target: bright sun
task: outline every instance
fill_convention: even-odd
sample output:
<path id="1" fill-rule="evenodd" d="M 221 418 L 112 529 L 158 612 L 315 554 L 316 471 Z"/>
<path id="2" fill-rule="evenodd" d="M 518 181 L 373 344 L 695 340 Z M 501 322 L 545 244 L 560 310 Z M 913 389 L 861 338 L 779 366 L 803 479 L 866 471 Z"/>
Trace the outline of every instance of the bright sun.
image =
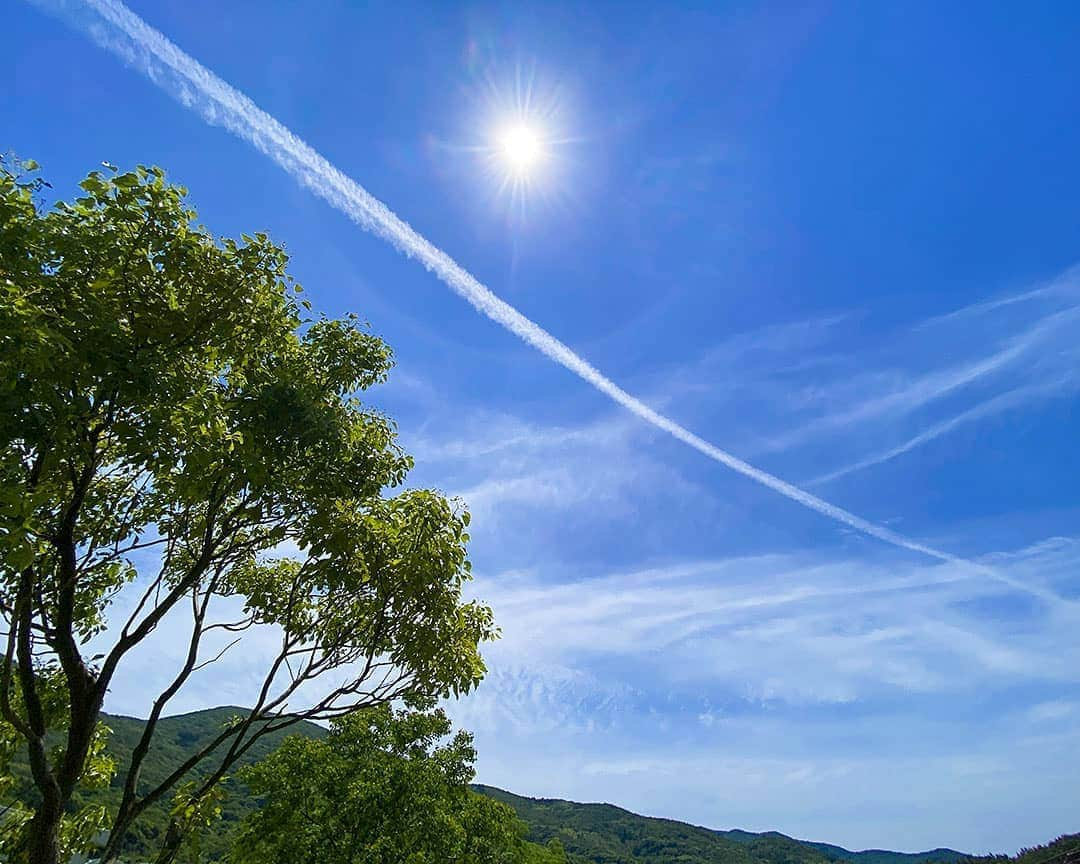
<path id="1" fill-rule="evenodd" d="M 510 171 L 519 176 L 524 176 L 543 158 L 543 148 L 539 137 L 534 130 L 524 125 L 519 124 L 505 128 L 499 136 L 498 147 L 501 157 Z"/>

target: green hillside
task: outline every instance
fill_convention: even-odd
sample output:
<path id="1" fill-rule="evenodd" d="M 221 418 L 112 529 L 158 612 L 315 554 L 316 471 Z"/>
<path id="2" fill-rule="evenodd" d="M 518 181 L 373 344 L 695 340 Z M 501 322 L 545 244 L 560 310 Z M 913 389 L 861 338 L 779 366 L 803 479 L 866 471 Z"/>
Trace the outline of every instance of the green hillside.
<path id="1" fill-rule="evenodd" d="M 859 864 L 1034 864 L 1080 864 L 1080 834 L 1063 836 L 1048 844 L 1020 851 L 1016 856 L 975 857 L 946 847 L 913 854 L 878 849 L 853 851 L 831 844 L 797 840 L 776 832 L 756 833 L 737 830 L 713 830 L 672 820 L 641 816 L 610 804 L 581 804 L 558 799 L 536 799 L 519 796 L 494 787 L 474 786 L 479 791 L 511 805 L 530 829 L 529 839 L 542 843 L 557 838 L 564 846 L 573 864 L 751 864 L 788 864 L 837 862 Z"/>
<path id="2" fill-rule="evenodd" d="M 832 845 L 799 841 L 776 832 L 717 831 L 672 820 L 641 816 L 608 804 L 581 804 L 555 799 L 535 799 L 518 796 L 493 787 L 477 786 L 477 790 L 511 805 L 530 828 L 530 839 L 539 843 L 558 838 L 574 862 L 600 864 L 725 864 L 826 864 L 839 861 L 861 864 L 922 864 L 935 861 L 950 864 L 969 858 L 964 853 L 944 849 L 912 854 L 876 850 L 854 852 Z"/>
<path id="3" fill-rule="evenodd" d="M 640 816 L 608 804 L 580 804 L 559 800 L 523 798 L 488 786 L 479 790 L 511 805 L 530 828 L 530 839 L 542 843 L 554 838 L 560 840 L 574 864 L 589 862 L 596 864 L 707 864 L 827 864 L 828 860 L 820 851 L 781 835 L 763 835 L 737 840 L 726 837 L 721 833 L 671 820 Z"/>
<path id="4" fill-rule="evenodd" d="M 609 804 L 582 804 L 563 800 L 526 798 L 490 786 L 476 785 L 475 790 L 510 805 L 528 827 L 530 841 L 544 844 L 555 839 L 564 846 L 571 864 L 835 864 L 916 864 L 972 862 L 976 860 L 952 849 L 939 849 L 913 854 L 881 850 L 851 851 L 835 845 L 797 840 L 776 832 L 756 833 L 737 830 L 718 831 L 667 819 L 641 816 Z M 154 745 L 145 762 L 143 775 L 148 786 L 162 778 L 197 748 L 212 738 L 230 718 L 244 711 L 238 708 L 223 707 L 161 719 Z M 202 844 L 206 860 L 219 860 L 227 850 L 232 829 L 254 805 L 240 781 L 230 780 L 223 806 L 223 821 Z M 980 864 L 1080 864 L 1080 835 L 1072 835 L 1024 852 L 1014 858 L 977 859 Z M 109 746 L 123 769 L 144 726 L 143 720 L 107 714 L 103 719 L 112 730 Z M 168 807 L 165 803 L 147 814 L 137 827 L 128 850 L 134 861 L 151 853 L 165 828 Z M 257 761 L 274 749 L 288 733 L 324 737 L 327 730 L 310 722 L 300 722 L 287 732 L 265 737 L 245 756 L 244 764 Z M 108 803 L 117 804 L 124 779 L 118 775 L 103 795 Z M 25 796 L 32 797 L 24 762 L 15 766 Z"/>
<path id="5" fill-rule="evenodd" d="M 831 860 L 841 862 L 856 862 L 856 864 L 923 864 L 923 862 L 945 862 L 945 864 L 967 860 L 970 856 L 952 849 L 940 848 L 918 853 L 905 853 L 876 849 L 854 852 L 828 843 L 810 842 L 808 844 L 819 850 Z"/>

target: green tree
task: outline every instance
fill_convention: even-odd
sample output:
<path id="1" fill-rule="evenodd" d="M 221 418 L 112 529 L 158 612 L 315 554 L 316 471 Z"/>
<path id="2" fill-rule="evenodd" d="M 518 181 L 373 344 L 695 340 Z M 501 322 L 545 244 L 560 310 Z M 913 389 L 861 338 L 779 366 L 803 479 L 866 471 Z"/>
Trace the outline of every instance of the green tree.
<path id="1" fill-rule="evenodd" d="M 470 734 L 461 731 L 450 738 L 451 724 L 442 710 L 394 711 L 389 705 L 350 714 L 334 723 L 330 736 L 322 740 L 293 736 L 262 762 L 244 769 L 240 774 L 262 806 L 246 818 L 238 830 L 230 860 L 236 864 L 305 864 L 315 861 L 325 864 L 443 864 L 517 864 L 566 861 L 563 854 L 524 842 L 524 827 L 510 807 L 469 789 L 475 755 Z"/>
<path id="2" fill-rule="evenodd" d="M 0 713 L 27 748 L 37 799 L 19 850 L 3 852 L 5 859 L 57 864 L 63 817 L 94 758 L 102 700 L 132 651 L 166 619 L 187 618 L 191 628 L 187 655 L 154 703 L 144 732 L 123 770 L 126 780 L 103 858 L 115 859 L 131 826 L 148 807 L 176 792 L 199 765 L 199 783 L 182 788 L 160 860 L 174 859 L 188 820 L 258 737 L 303 719 L 326 719 L 409 695 L 433 696 L 469 690 L 484 674 L 477 644 L 495 635 L 490 609 L 464 599 L 468 513 L 430 490 L 386 491 L 401 485 L 412 462 L 395 442 L 395 425 L 359 398 L 392 367 L 389 348 L 355 320 L 313 319 L 286 269 L 287 255 L 262 234 L 219 240 L 197 223 L 185 193 L 152 167 L 121 174 L 110 166 L 83 179 L 82 196 L 48 210 L 37 200 L 38 185 L 8 167 L 0 171 L 0 608 L 7 630 L 0 684 Z M 165 706 L 198 671 L 253 626 L 273 631 L 280 640 L 252 708 L 153 787 L 140 781 L 140 769 Z M 121 591 L 133 599 L 123 615 L 108 621 L 110 606 Z M 60 723 L 45 703 L 59 688 L 67 715 Z M 223 597 L 239 598 L 243 613 L 223 618 Z"/>
<path id="3" fill-rule="evenodd" d="M 4 802 L 0 815 L 0 850 L 8 860 L 21 857 L 20 852 L 28 848 L 29 830 L 34 811 L 18 795 L 18 782 L 11 768 L 19 749 L 26 745 L 24 739 L 12 724 L 0 717 L 0 801 Z M 66 860 L 88 847 L 106 826 L 108 817 L 105 806 L 99 802 L 81 802 L 78 806 L 69 807 L 60 820 L 57 844 L 61 859 Z M 54 667 L 39 670 L 39 691 L 42 712 L 48 725 L 57 733 L 62 733 L 69 716 L 67 694 L 63 678 L 58 669 Z M 115 772 L 115 761 L 105 750 L 110 729 L 99 722 L 90 745 L 80 784 L 84 792 L 106 789 Z M 10 698 L 17 706 L 22 694 L 16 687 Z M 52 758 L 60 758 L 63 750 L 53 749 Z M 23 713 L 16 707 L 16 713 Z"/>

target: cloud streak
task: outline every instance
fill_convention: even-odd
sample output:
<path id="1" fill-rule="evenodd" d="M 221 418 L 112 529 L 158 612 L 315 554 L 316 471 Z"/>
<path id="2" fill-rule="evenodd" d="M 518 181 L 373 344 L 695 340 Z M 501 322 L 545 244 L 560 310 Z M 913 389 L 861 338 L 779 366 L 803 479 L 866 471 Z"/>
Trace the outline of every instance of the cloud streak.
<path id="1" fill-rule="evenodd" d="M 585 580 L 558 582 L 525 573 L 478 576 L 475 592 L 492 605 L 505 628 L 504 638 L 491 649 L 493 669 L 510 664 L 569 664 L 582 673 L 621 669 L 615 680 L 649 682 L 643 685 L 655 694 L 681 689 L 687 694 L 741 691 L 756 699 L 779 699 L 789 702 L 849 702 L 893 691 L 939 693 L 990 687 L 991 682 L 1080 681 L 1065 660 L 1076 641 L 1073 617 L 1054 612 L 1003 611 L 1001 587 L 989 582 L 973 583 L 960 568 L 933 564 L 899 565 L 866 558 L 823 560 L 796 554 L 676 562 L 647 570 L 620 570 Z M 1059 552 L 1031 550 L 1032 576 L 1045 584 L 1046 568 L 1077 559 L 1075 545 Z"/>
<path id="2" fill-rule="evenodd" d="M 1050 603 L 1062 602 L 1055 595 L 1027 586 L 991 568 L 920 543 L 841 508 L 743 460 L 709 442 L 649 406 L 616 384 L 573 350 L 495 294 L 444 252 L 409 226 L 390 209 L 242 93 L 196 61 L 117 0 L 85 0 L 71 4 L 60 0 L 32 0 L 36 5 L 62 17 L 88 32 L 101 47 L 113 52 L 206 121 L 224 127 L 265 154 L 300 183 L 363 228 L 421 264 L 477 310 L 632 413 L 714 461 L 791 500 L 830 519 L 883 542 L 943 561 L 969 567 L 1020 590 L 1036 593 Z"/>
<path id="3" fill-rule="evenodd" d="M 1071 331 L 1080 315 L 1080 307 L 1074 306 L 1046 315 L 1025 331 L 1009 339 L 1005 347 L 988 356 L 957 366 L 927 373 L 903 387 L 865 401 L 847 409 L 822 416 L 798 429 L 792 430 L 770 442 L 770 449 L 783 449 L 820 433 L 846 427 L 872 419 L 909 414 L 1001 372 L 1045 344 L 1048 339 Z"/>
<path id="4" fill-rule="evenodd" d="M 1064 377 L 1047 384 L 1019 387 L 996 396 L 930 427 L 895 446 L 873 454 L 834 471 L 822 475 L 811 481 L 811 485 L 825 484 L 844 476 L 886 462 L 951 432 L 962 426 L 1008 410 L 1036 398 L 1049 398 L 1059 394 L 1062 389 L 1075 387 L 1072 377 Z"/>
<path id="5" fill-rule="evenodd" d="M 1049 298 L 1074 297 L 1080 294 L 1080 266 L 1073 266 L 1050 281 L 1038 287 L 1019 293 L 972 304 L 947 313 L 935 316 L 921 323 L 920 328 L 926 329 L 942 324 L 979 316 L 1003 308 Z"/>

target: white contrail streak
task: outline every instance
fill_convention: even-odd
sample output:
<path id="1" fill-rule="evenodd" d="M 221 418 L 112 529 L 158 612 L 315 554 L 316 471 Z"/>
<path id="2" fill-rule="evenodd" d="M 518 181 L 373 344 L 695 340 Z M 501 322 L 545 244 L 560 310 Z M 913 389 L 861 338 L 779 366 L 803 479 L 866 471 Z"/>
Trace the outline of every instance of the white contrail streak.
<path id="1" fill-rule="evenodd" d="M 1015 580 L 991 568 L 917 542 L 841 508 L 748 463 L 705 440 L 628 393 L 551 334 L 509 305 L 365 190 L 269 114 L 187 54 L 117 0 L 31 0 L 41 7 L 74 22 L 102 46 L 148 76 L 153 82 L 212 124 L 220 125 L 256 147 L 313 192 L 361 226 L 420 263 L 475 308 L 643 420 L 664 431 L 713 460 L 810 509 L 866 535 L 942 561 L 974 569 L 1019 590 L 1037 594 L 1052 603 L 1061 602 L 1056 595 Z"/>

